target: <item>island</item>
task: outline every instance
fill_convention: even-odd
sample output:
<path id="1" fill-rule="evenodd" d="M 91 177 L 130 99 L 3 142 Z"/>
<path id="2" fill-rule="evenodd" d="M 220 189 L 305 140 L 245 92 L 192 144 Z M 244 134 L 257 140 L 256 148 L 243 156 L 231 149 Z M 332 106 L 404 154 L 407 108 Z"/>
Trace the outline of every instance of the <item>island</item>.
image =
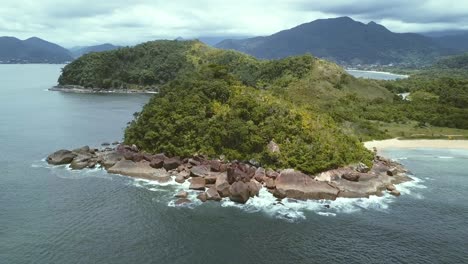
<path id="1" fill-rule="evenodd" d="M 72 169 L 85 169 L 100 166 L 110 173 L 164 182 L 173 180 L 179 183 L 190 182 L 189 189 L 200 191 L 199 200 L 219 200 L 225 197 L 244 204 L 264 187 L 279 199 L 335 199 L 339 197 L 358 198 L 381 195 L 385 190 L 398 197 L 397 185 L 412 179 L 402 165 L 378 155 L 364 146 L 363 141 L 392 138 L 396 136 L 411 137 L 421 129 L 440 129 L 440 134 L 430 134 L 436 138 L 466 132 L 466 109 L 463 98 L 452 96 L 461 90 L 462 81 L 448 82 L 421 75 L 398 81 L 379 81 L 354 78 L 338 65 L 309 55 L 297 56 L 276 60 L 259 60 L 243 53 L 209 47 L 198 41 L 177 41 L 155 41 L 117 50 L 86 54 L 65 67 L 59 79 L 61 89 L 72 87 L 94 92 L 135 91 L 154 91 L 154 95 L 141 112 L 135 114 L 125 131 L 124 142 L 114 148 L 97 149 L 86 147 L 74 150 L 59 150 L 48 157 L 47 162 L 53 165 L 67 164 Z M 178 205 L 190 202 L 183 191 L 176 195 Z M 418 84 L 443 84 L 446 89 L 442 90 L 432 85 L 418 86 Z M 409 100 L 402 99 L 398 93 L 409 92 Z"/>

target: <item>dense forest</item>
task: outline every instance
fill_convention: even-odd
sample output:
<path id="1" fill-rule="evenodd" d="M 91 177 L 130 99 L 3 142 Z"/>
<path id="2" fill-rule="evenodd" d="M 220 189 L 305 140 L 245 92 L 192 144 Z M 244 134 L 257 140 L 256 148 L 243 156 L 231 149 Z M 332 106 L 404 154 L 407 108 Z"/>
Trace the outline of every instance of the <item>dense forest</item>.
<path id="1" fill-rule="evenodd" d="M 406 80 L 392 81 L 381 81 L 358 79 L 348 75 L 340 66 L 308 55 L 284 58 L 280 60 L 259 60 L 239 52 L 221 50 L 209 47 L 198 41 L 153 41 L 133 47 L 85 55 L 65 67 L 59 81 L 61 85 L 79 85 L 90 88 L 109 89 L 153 89 L 159 91 L 129 125 L 125 133 L 125 143 L 136 144 L 148 152 L 164 152 L 171 155 L 188 156 L 199 153 L 211 156 L 225 155 L 229 159 L 247 160 L 252 158 L 271 167 L 292 167 L 310 173 L 358 162 L 370 163 L 372 154 L 364 149 L 360 141 L 396 137 L 393 127 L 404 126 L 406 130 L 398 132 L 398 136 L 411 136 L 413 129 L 435 126 L 468 129 L 466 86 L 468 82 L 462 78 L 427 77 L 422 73 Z M 282 151 L 273 153 L 266 146 L 273 140 Z M 409 100 L 405 100 L 397 94 L 410 92 Z"/>

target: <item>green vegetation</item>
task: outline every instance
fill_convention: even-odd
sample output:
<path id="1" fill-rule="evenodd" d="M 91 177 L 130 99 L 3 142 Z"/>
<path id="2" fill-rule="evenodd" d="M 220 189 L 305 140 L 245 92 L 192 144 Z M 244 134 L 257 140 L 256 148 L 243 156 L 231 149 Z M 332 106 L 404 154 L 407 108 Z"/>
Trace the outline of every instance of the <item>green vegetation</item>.
<path id="1" fill-rule="evenodd" d="M 224 155 L 229 159 L 247 160 L 253 158 L 270 167 L 292 167 L 309 173 L 313 173 L 357 162 L 371 163 L 372 154 L 364 149 L 360 141 L 398 137 L 460 138 L 468 135 L 464 129 L 468 129 L 467 91 L 468 81 L 460 78 L 429 77 L 422 72 L 406 80 L 390 81 L 376 81 L 353 78 L 337 65 L 308 55 L 287 58 L 279 60 L 258 60 L 242 53 L 211 48 L 197 41 L 156 41 L 142 44 L 135 47 L 85 55 L 65 67 L 59 81 L 62 85 L 66 84 L 105 88 L 155 89 L 159 91 L 129 125 L 125 133 L 126 143 L 139 145 L 143 150 L 153 153 L 165 152 L 171 155 L 188 156 L 199 153 L 214 157 Z M 273 139 L 280 147 L 281 153 L 270 153 L 266 146 Z M 397 93 L 410 92 L 410 100 L 403 100 Z"/>

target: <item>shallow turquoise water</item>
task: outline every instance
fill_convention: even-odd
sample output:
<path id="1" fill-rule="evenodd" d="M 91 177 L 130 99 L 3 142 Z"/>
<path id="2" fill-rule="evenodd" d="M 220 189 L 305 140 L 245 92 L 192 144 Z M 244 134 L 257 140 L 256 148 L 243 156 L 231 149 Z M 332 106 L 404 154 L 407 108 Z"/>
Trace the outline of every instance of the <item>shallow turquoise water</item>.
<path id="1" fill-rule="evenodd" d="M 333 202 L 285 202 L 284 206 L 274 205 L 275 200 L 265 193 L 241 207 L 226 201 L 219 203 L 193 204 L 188 207 L 174 207 L 172 195 L 180 187 L 170 184 L 166 186 L 107 174 L 99 170 L 72 172 L 63 167 L 50 168 L 42 160 L 47 154 L 60 148 L 72 148 L 87 144 L 96 145 L 121 139 L 126 123 L 131 120 L 133 112 L 139 111 L 149 97 L 144 95 L 90 95 L 49 92 L 45 90 L 55 84 L 60 71 L 60 65 L 0 65 L 1 94 L 0 121 L 0 263 L 468 263 L 468 172 L 468 152 L 453 150 L 388 150 L 387 155 L 404 163 L 415 174 L 415 181 L 401 186 L 402 196 L 398 198 L 387 196 L 368 199 L 339 199 Z"/>

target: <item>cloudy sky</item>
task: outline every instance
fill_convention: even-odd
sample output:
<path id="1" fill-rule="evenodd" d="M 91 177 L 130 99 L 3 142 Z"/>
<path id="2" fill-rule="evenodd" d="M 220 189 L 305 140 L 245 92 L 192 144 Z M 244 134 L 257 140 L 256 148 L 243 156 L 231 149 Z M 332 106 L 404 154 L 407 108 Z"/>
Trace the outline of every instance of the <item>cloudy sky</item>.
<path id="1" fill-rule="evenodd" d="M 37 36 L 67 47 L 96 44 L 107 42 L 122 45 L 133 44 L 152 39 L 184 37 L 189 38 L 203 36 L 245 36 L 266 35 L 317 19 L 341 16 L 348 16 L 363 22 L 375 21 L 396 32 L 416 32 L 437 31 L 451 29 L 468 29 L 468 1 L 460 0 L 394 0 L 388 1 L 374 0 L 204 0 L 61 0 L 2 0 L 0 7 L 0 35 L 15 36 L 23 39 L 32 36 Z"/>

